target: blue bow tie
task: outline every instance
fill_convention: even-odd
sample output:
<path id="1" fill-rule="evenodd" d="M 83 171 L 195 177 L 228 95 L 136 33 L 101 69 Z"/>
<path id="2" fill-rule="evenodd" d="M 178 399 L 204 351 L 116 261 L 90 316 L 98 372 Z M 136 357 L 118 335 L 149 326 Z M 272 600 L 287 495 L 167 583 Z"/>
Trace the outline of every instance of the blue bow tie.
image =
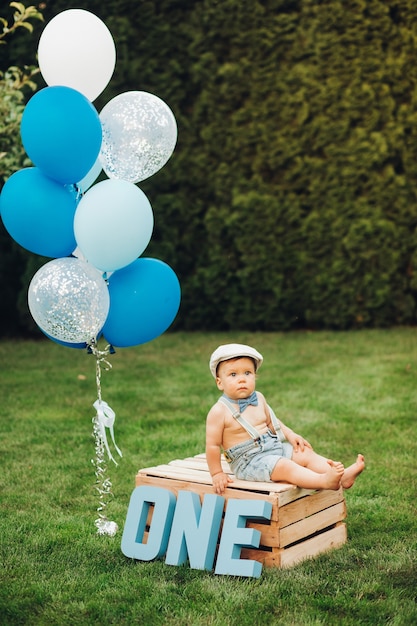
<path id="1" fill-rule="evenodd" d="M 239 405 L 239 409 L 242 414 L 246 408 L 250 405 L 258 406 L 258 400 L 257 395 L 255 390 L 249 397 L 237 400 L 232 400 L 229 398 L 224 394 L 227 399 L 237 403 Z"/>

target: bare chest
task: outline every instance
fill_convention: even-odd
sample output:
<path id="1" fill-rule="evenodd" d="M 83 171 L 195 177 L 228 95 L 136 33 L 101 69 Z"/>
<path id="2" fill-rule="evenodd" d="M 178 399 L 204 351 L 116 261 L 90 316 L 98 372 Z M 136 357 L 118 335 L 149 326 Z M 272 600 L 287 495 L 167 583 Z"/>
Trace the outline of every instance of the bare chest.
<path id="1" fill-rule="evenodd" d="M 223 448 L 227 449 L 250 438 L 250 436 L 244 428 L 233 416 L 229 411 L 225 418 L 223 436 Z M 264 434 L 268 430 L 267 417 L 262 407 L 256 407 L 250 406 L 244 412 L 242 416 L 251 426 L 257 430 L 260 435 Z"/>

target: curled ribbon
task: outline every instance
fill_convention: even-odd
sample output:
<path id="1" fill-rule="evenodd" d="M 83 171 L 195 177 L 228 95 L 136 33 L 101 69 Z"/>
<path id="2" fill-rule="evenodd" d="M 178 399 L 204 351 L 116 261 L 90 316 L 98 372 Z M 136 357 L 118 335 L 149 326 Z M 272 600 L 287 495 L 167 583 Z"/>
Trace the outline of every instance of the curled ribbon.
<path id="1" fill-rule="evenodd" d="M 108 404 L 100 399 L 97 399 L 93 405 L 97 413 L 97 421 L 99 428 L 100 437 L 106 449 L 109 458 L 117 465 L 118 464 L 111 453 L 107 440 L 106 429 L 107 427 L 109 429 L 112 441 L 115 448 L 120 457 L 122 457 L 122 453 L 115 443 L 114 432 L 115 413 Z"/>

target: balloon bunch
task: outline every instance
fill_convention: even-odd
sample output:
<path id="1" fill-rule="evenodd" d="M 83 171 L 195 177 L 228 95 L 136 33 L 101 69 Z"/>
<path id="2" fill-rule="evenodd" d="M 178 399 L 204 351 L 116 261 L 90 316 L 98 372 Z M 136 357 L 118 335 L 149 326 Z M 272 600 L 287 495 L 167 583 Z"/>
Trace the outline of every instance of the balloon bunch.
<path id="1" fill-rule="evenodd" d="M 33 165 L 14 173 L 5 183 L 0 198 L 0 214 L 6 229 L 19 245 L 36 254 L 52 258 L 32 277 L 28 294 L 29 309 L 37 325 L 48 338 L 69 348 L 87 348 L 102 360 L 102 352 L 97 350 L 96 340 L 103 335 L 109 346 L 124 347 L 140 345 L 157 337 L 169 327 L 177 314 L 180 302 L 180 288 L 177 276 L 162 260 L 141 257 L 151 238 L 154 224 L 152 208 L 148 198 L 136 184 L 158 172 L 172 155 L 177 139 L 177 126 L 173 113 L 161 99 L 147 92 L 133 91 L 120 94 L 107 103 L 99 114 L 92 103 L 108 84 L 114 71 L 116 56 L 115 44 L 108 28 L 97 16 L 83 9 L 70 9 L 59 14 L 47 24 L 40 38 L 38 51 L 39 67 L 47 85 L 32 97 L 24 109 L 21 125 L 21 141 Z M 98 415 L 103 414 L 100 389 Z M 96 183 L 102 172 L 107 178 Z M 96 425 L 95 431 L 100 434 L 104 429 Z"/>

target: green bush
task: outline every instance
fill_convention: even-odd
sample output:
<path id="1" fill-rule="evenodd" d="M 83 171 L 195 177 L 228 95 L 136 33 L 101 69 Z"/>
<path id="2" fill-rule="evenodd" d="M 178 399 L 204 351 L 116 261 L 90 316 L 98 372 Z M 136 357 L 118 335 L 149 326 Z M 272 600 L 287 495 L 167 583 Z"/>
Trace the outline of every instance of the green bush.
<path id="1" fill-rule="evenodd" d="M 417 287 L 415 274 L 417 210 L 417 64 L 417 5 L 411 0 L 399 3 L 374 0 L 345 3 L 340 0 L 247 0 L 198 0 L 192 3 L 181 0 L 102 2 L 85 0 L 84 5 L 107 23 L 115 39 L 118 56 L 114 78 L 96 104 L 99 109 L 116 94 L 130 90 L 152 91 L 170 105 L 178 121 L 179 137 L 175 154 L 161 172 L 140 184 L 150 200 L 155 214 L 155 231 L 146 254 L 158 257 L 170 264 L 180 276 L 183 297 L 175 328 L 276 330 L 307 327 L 341 329 L 415 323 Z M 45 9 L 45 20 L 72 5 L 66 0 L 60 0 Z"/>
<path id="2" fill-rule="evenodd" d="M 22 68 L 12 64 L 9 68 L 0 67 L 0 134 L 1 138 L 0 159 L 0 189 L 9 176 L 24 167 L 31 165 L 24 151 L 20 138 L 20 124 L 25 105 L 25 100 L 36 88 L 35 77 L 38 72 L 36 67 L 25 64 Z M 19 312 L 23 307 L 18 303 L 23 297 L 26 302 L 27 283 L 23 282 L 24 288 L 22 292 L 22 277 L 25 273 L 27 264 L 34 264 L 32 256 L 15 243 L 6 232 L 1 222 L 0 225 L 0 291 L 2 295 L 2 306 L 0 310 L 0 321 L 1 335 L 16 334 L 28 328 L 27 323 L 29 316 L 26 304 L 24 304 L 22 317 Z M 26 7 L 22 3 L 12 2 L 10 6 L 9 15 L 0 17 L 0 48 L 5 52 L 7 42 L 20 31 L 25 42 L 27 34 L 33 31 L 32 20 L 43 20 L 42 15 L 34 6 Z M 29 328 L 34 327 L 29 320 Z M 7 59 L 7 54 L 2 58 Z"/>

